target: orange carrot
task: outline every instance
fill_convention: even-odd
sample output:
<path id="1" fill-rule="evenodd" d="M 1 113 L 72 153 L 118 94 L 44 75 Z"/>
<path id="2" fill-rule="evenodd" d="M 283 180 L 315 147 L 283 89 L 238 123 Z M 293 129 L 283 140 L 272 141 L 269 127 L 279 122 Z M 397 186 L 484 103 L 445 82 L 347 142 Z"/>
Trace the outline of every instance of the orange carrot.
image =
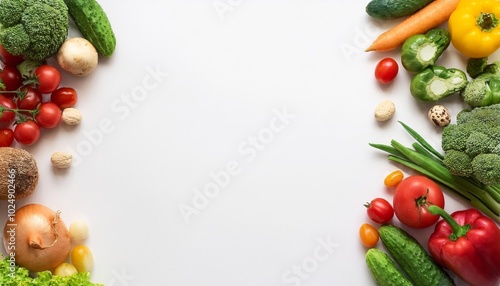
<path id="1" fill-rule="evenodd" d="M 413 35 L 427 32 L 427 31 L 440 25 L 448 20 L 451 14 L 456 8 L 460 0 L 435 0 L 426 6 L 387 31 L 378 36 L 378 38 L 365 50 L 366 52 L 371 51 L 384 52 L 392 50 L 402 45 L 406 39 Z"/>

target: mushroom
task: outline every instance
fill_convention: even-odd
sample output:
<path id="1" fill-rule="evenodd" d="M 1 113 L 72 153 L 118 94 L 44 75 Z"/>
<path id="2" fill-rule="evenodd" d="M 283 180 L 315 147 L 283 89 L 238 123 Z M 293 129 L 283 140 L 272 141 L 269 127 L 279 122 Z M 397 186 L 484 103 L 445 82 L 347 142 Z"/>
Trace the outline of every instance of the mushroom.
<path id="1" fill-rule="evenodd" d="M 95 48 L 89 41 L 84 38 L 78 37 L 68 39 L 63 43 L 59 49 L 56 57 L 58 63 L 62 69 L 74 75 L 79 76 L 84 76 L 90 74 L 96 67 L 98 63 L 98 54 Z"/>

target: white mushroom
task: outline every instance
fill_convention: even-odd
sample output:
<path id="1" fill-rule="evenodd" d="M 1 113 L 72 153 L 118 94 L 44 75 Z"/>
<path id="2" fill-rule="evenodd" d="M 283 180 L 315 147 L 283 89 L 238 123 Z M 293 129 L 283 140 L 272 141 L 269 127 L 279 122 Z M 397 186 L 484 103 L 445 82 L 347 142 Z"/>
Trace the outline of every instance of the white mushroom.
<path id="1" fill-rule="evenodd" d="M 77 37 L 67 39 L 59 49 L 56 57 L 58 63 L 62 69 L 74 75 L 79 76 L 84 76 L 90 74 L 96 67 L 98 63 L 98 54 L 94 46 L 87 40 L 83 38 Z"/>
<path id="2" fill-rule="evenodd" d="M 431 122 L 435 125 L 439 127 L 444 127 L 450 124 L 451 120 L 451 117 L 449 111 L 442 105 L 434 105 L 428 112 L 428 117 Z"/>

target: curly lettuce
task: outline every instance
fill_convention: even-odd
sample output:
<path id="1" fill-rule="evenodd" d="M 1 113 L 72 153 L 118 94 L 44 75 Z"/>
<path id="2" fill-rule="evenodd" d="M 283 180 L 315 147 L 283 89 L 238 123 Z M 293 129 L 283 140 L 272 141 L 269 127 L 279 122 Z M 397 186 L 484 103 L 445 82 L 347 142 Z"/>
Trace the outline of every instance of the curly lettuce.
<path id="1" fill-rule="evenodd" d="M 78 273 L 67 277 L 51 275 L 53 274 L 49 271 L 38 272 L 35 277 L 31 277 L 29 271 L 25 268 L 17 266 L 11 267 L 8 257 L 0 260 L 0 285 L 5 286 L 65 286 L 69 285 L 76 286 L 103 286 L 103 284 L 97 284 L 90 282 L 90 273 Z"/>

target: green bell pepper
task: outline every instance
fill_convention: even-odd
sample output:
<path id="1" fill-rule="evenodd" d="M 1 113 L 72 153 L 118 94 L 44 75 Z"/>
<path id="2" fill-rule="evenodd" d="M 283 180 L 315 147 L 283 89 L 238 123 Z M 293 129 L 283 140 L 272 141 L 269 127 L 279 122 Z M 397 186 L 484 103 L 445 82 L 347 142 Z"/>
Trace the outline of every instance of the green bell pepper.
<path id="1" fill-rule="evenodd" d="M 464 89 L 468 82 L 466 74 L 461 70 L 454 68 L 447 68 L 440 66 L 434 66 L 429 67 L 416 75 L 413 78 L 410 85 L 410 91 L 413 97 L 421 101 L 435 101 L 439 100 Z"/>
<path id="2" fill-rule="evenodd" d="M 401 51 L 401 61 L 404 68 L 408 71 L 413 73 L 417 73 L 422 71 L 431 65 L 435 64 L 437 60 L 450 44 L 451 40 L 450 34 L 446 29 L 440 28 L 435 28 L 428 31 L 427 33 L 414 35 L 410 37 L 403 43 Z"/>

